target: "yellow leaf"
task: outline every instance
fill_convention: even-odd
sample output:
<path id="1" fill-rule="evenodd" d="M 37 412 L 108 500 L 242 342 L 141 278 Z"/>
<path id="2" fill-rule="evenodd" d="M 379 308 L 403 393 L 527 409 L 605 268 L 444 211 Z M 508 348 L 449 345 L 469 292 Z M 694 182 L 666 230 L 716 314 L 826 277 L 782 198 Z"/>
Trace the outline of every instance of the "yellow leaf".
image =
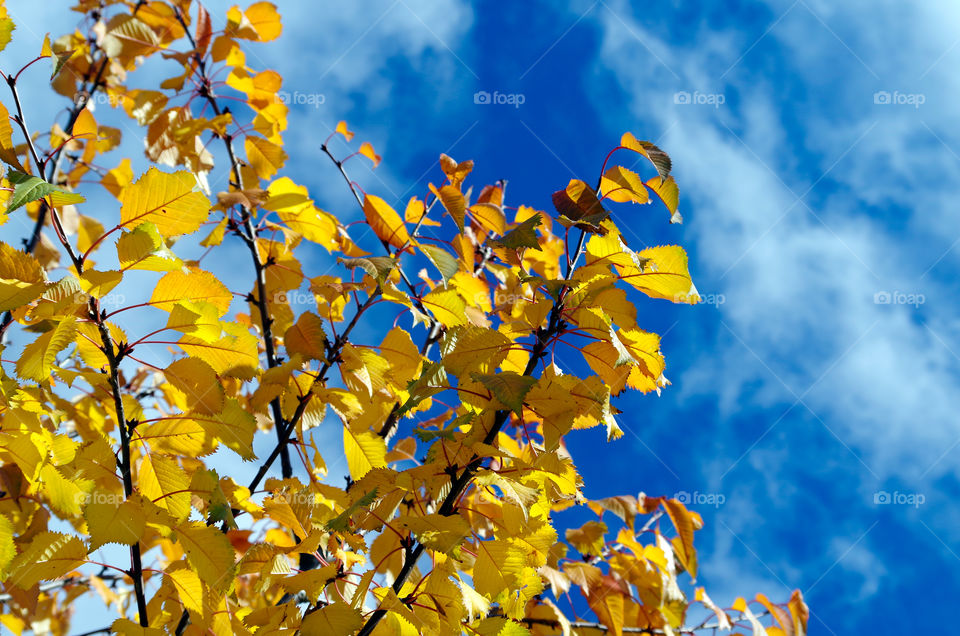
<path id="1" fill-rule="evenodd" d="M 666 178 L 672 169 L 670 157 L 663 151 L 655 145 L 650 142 L 637 140 L 635 136 L 629 132 L 622 134 L 620 146 L 634 151 L 648 158 L 657 170 L 661 178 Z"/>
<path id="2" fill-rule="evenodd" d="M 596 341 L 581 347 L 581 352 L 590 367 L 604 382 L 610 389 L 612 395 L 617 395 L 624 389 L 631 370 L 631 365 L 616 365 L 619 355 L 613 345 L 606 341 Z"/>
<path id="3" fill-rule="evenodd" d="M 95 242 L 103 236 L 104 232 L 104 227 L 98 220 L 92 217 L 84 215 L 80 215 L 77 231 L 77 250 L 82 253 L 87 252 Z"/>
<path id="4" fill-rule="evenodd" d="M 59 322 L 50 330 L 25 347 L 16 365 L 17 374 L 23 378 L 41 382 L 49 380 L 56 362 L 56 356 L 72 342 L 76 334 L 76 318 L 70 317 Z"/>
<path id="5" fill-rule="evenodd" d="M 179 567 L 168 567 L 164 573 L 172 580 L 182 604 L 189 611 L 197 617 L 203 616 L 204 611 L 204 595 L 203 586 L 199 576 L 194 570 L 184 566 L 183 562 L 178 562 Z"/>
<path id="6" fill-rule="evenodd" d="M 164 371 L 164 375 L 171 384 L 182 392 L 186 400 L 187 410 L 195 411 L 205 414 L 215 414 L 220 412 L 224 406 L 225 397 L 224 390 L 213 368 L 205 362 L 197 358 L 190 357 L 179 359 L 170 364 Z"/>
<path id="7" fill-rule="evenodd" d="M 347 142 L 351 141 L 354 136 L 354 132 L 348 130 L 346 121 L 340 120 L 335 129 L 335 133 L 339 134 L 343 136 Z"/>
<path id="8" fill-rule="evenodd" d="M 0 5 L 0 51 L 4 50 L 11 40 L 12 35 L 12 31 L 16 28 L 14 22 L 8 16 L 6 8 Z"/>
<path id="9" fill-rule="evenodd" d="M 646 185 L 657 194 L 667 208 L 671 213 L 671 223 L 682 223 L 682 215 L 677 211 L 679 194 L 677 185 L 672 176 L 665 179 L 658 177 L 654 177 L 647 181 Z"/>
<path id="10" fill-rule="evenodd" d="M 398 249 L 404 248 L 410 241 L 410 236 L 403 221 L 394 209 L 382 199 L 374 195 L 367 194 L 364 200 L 363 208 L 367 222 L 381 241 Z"/>
<path id="11" fill-rule="evenodd" d="M 586 595 L 588 603 L 600 622 L 609 629 L 609 633 L 618 636 L 622 636 L 624 623 L 624 593 L 617 581 L 611 576 L 604 576 L 600 584 L 592 587 Z"/>
<path id="12" fill-rule="evenodd" d="M 277 212 L 278 216 L 290 229 L 303 235 L 306 239 L 324 246 L 330 251 L 338 250 L 339 230 L 336 219 L 331 215 L 315 207 L 308 195 L 307 188 L 296 184 L 286 176 L 272 182 L 268 188 L 269 197 L 261 206 L 266 209 Z"/>
<path id="13" fill-rule="evenodd" d="M 107 172 L 101 179 L 101 184 L 115 197 L 122 200 L 122 194 L 126 187 L 132 183 L 133 179 L 133 173 L 130 158 L 124 158 L 117 167 Z"/>
<path id="14" fill-rule="evenodd" d="M 605 230 L 600 226 L 601 222 L 609 216 L 609 212 L 603 207 L 592 187 L 581 180 L 572 179 L 564 190 L 556 191 L 552 197 L 555 208 L 561 215 L 558 220 L 566 226 L 573 225 L 588 232 L 604 234 Z"/>
<path id="15" fill-rule="evenodd" d="M 29 303 L 40 296 L 46 288 L 44 270 L 40 263 L 32 256 L 14 248 L 6 243 L 0 242 L 0 311 L 8 311 Z"/>
<path id="16" fill-rule="evenodd" d="M 150 304 L 166 311 L 171 311 L 176 304 L 184 300 L 195 302 L 204 301 L 212 304 L 217 307 L 222 317 L 228 311 L 233 298 L 231 293 L 213 274 L 200 270 L 194 269 L 186 273 L 179 271 L 171 271 L 159 280 L 150 299 Z"/>
<path id="17" fill-rule="evenodd" d="M 276 39 L 282 33 L 282 26 L 280 16 L 277 11 L 275 5 L 269 2 L 257 2 L 249 7 L 241 14 L 239 8 L 234 7 L 229 10 L 228 17 L 227 32 L 237 37 L 264 42 Z"/>
<path id="18" fill-rule="evenodd" d="M 16 555 L 16 549 L 13 538 L 14 534 L 14 528 L 12 523 L 6 516 L 0 515 L 0 580 L 5 580 L 8 567 Z"/>
<path id="19" fill-rule="evenodd" d="M 60 577 L 83 564 L 86 560 L 87 550 L 83 543 L 75 536 L 52 532 L 44 532 L 37 535 L 24 550 L 11 563 L 7 579 L 8 583 L 23 589 L 29 589 L 43 580 L 50 580 Z"/>
<path id="20" fill-rule="evenodd" d="M 136 225 L 145 222 L 153 222 L 162 236 L 168 237 L 192 233 L 198 229 L 207 219 L 210 207 L 209 201 L 202 193 L 195 191 L 197 185 L 196 178 L 188 171 L 181 171 L 174 173 L 164 173 L 152 166 L 148 171 L 122 192 L 121 226 Z"/>
<path id="21" fill-rule="evenodd" d="M 364 620 L 359 610 L 339 601 L 324 607 L 305 616 L 301 625 L 300 632 L 305 636 L 350 636 L 360 629 L 364 625 Z"/>
<path id="22" fill-rule="evenodd" d="M 371 431 L 356 432 L 351 430 L 349 426 L 345 424 L 343 435 L 344 450 L 350 474 L 352 479 L 358 480 L 368 473 L 372 469 L 386 467 L 386 449 L 384 439 Z"/>
<path id="23" fill-rule="evenodd" d="M 80 515 L 80 505 L 87 494 L 80 487 L 88 489 L 92 485 L 89 480 L 76 478 L 67 480 L 53 464 L 45 464 L 41 469 L 39 478 L 44 492 L 50 504 L 51 508 L 69 517 Z"/>
<path id="24" fill-rule="evenodd" d="M 288 157 L 281 146 L 270 142 L 260 137 L 250 135 L 245 138 L 244 143 L 247 159 L 257 174 L 262 179 L 269 179 L 283 166 Z"/>
<path id="25" fill-rule="evenodd" d="M 649 202 L 649 195 L 644 183 L 638 174 L 620 166 L 615 166 L 608 169 L 601 179 L 601 190 L 606 198 L 616 202 L 624 202 L 645 203 Z"/>
<path id="26" fill-rule="evenodd" d="M 421 356 L 418 349 L 407 332 L 399 327 L 395 327 L 388 332 L 383 341 L 380 348 L 381 355 L 390 363 L 390 380 L 394 385 L 404 387 L 415 375 L 420 368 Z"/>
<path id="27" fill-rule="evenodd" d="M 190 357 L 198 358 L 211 366 L 217 375 L 245 379 L 251 379 L 255 375 L 259 362 L 257 346 L 257 338 L 238 323 L 226 322 L 221 325 L 226 334 L 216 339 L 205 339 L 199 334 L 184 334 L 177 343 Z"/>
<path id="28" fill-rule="evenodd" d="M 381 161 L 381 156 L 375 153 L 373 146 L 368 142 L 363 142 L 357 152 L 361 155 L 371 160 L 374 168 L 378 166 Z"/>
<path id="29" fill-rule="evenodd" d="M 174 518 L 181 521 L 186 519 L 190 511 L 190 494 L 188 490 L 190 483 L 190 478 L 175 460 L 157 453 L 145 454 L 139 468 L 137 487 L 141 494 L 161 508 L 168 511 Z"/>
<path id="30" fill-rule="evenodd" d="M 678 533 L 680 541 L 676 544 L 678 556 L 685 569 L 689 571 L 692 577 L 696 577 L 697 568 L 696 553 L 694 546 L 694 536 L 695 524 L 690 514 L 682 503 L 675 499 L 664 499 L 663 504 Z"/>
<path id="31" fill-rule="evenodd" d="M 440 161 L 441 168 L 450 181 L 452 185 L 457 186 L 462 183 L 468 174 L 472 171 L 475 163 L 471 160 L 467 160 L 459 163 L 445 154 L 440 154 Z"/>
<path id="32" fill-rule="evenodd" d="M 95 492 L 89 504 L 83 509 L 90 538 L 90 552 L 107 543 L 117 543 L 127 545 L 132 545 L 139 541 L 143 535 L 146 522 L 146 517 L 139 502 L 133 499 L 124 501 L 122 495 Z"/>
<path id="33" fill-rule="evenodd" d="M 500 593 L 510 588 L 520 579 L 523 569 L 526 565 L 526 555 L 524 549 L 509 541 L 503 540 L 479 541 L 477 548 L 477 557 L 473 570 L 473 578 L 476 591 L 484 595 L 491 600 L 497 600 Z"/>
<path id="34" fill-rule="evenodd" d="M 289 355 L 302 354 L 306 359 L 321 360 L 326 359 L 326 337 L 323 328 L 323 320 L 318 316 L 310 312 L 306 312 L 300 315 L 296 323 L 287 330 L 284 336 L 284 345 Z"/>
<path id="35" fill-rule="evenodd" d="M 425 218 L 426 212 L 426 208 L 423 201 L 414 196 L 409 199 L 404 214 L 404 219 L 406 223 L 419 224 L 423 226 L 438 227 L 442 224 L 427 217 Z"/>
<path id="36" fill-rule="evenodd" d="M 439 199 L 446 210 L 454 220 L 461 234 L 464 229 L 466 202 L 464 197 L 459 188 L 451 185 L 444 185 L 438 190 L 430 183 L 430 188 L 434 195 Z"/>
<path id="37" fill-rule="evenodd" d="M 190 565 L 204 583 L 217 590 L 224 590 L 233 584 L 234 550 L 226 536 L 215 527 L 206 525 L 201 522 L 193 522 L 179 526 L 176 530 L 177 536 Z"/>
<path id="38" fill-rule="evenodd" d="M 101 271 L 91 269 L 84 271 L 79 280 L 82 289 L 88 294 L 99 299 L 104 297 L 122 281 L 123 274 L 119 271 Z"/>
<path id="39" fill-rule="evenodd" d="M 253 440 L 256 429 L 256 420 L 254 416 L 242 407 L 238 400 L 229 397 L 222 412 L 214 417 L 215 422 L 214 427 L 222 443 L 235 452 L 246 461 L 251 461 L 257 459 L 253 449 Z"/>
<path id="40" fill-rule="evenodd" d="M 446 327 L 452 327 L 464 324 L 468 321 L 465 312 L 466 304 L 462 297 L 454 290 L 437 288 L 423 297 L 422 302 L 425 307 L 432 312 L 435 318 Z"/>
<path id="41" fill-rule="evenodd" d="M 506 230 L 506 217 L 503 211 L 499 206 L 489 203 L 477 203 L 470 206 L 469 210 L 473 219 L 485 230 L 501 236 L 505 234 Z"/>
<path id="42" fill-rule="evenodd" d="M 662 246 L 643 249 L 638 255 L 644 262 L 643 268 L 616 266 L 623 280 L 651 297 L 665 299 L 677 303 L 696 304 L 700 299 L 689 272 L 686 252 L 680 246 Z"/>
<path id="43" fill-rule="evenodd" d="M 180 270 L 183 266 L 181 261 L 167 246 L 154 223 L 142 223 L 130 232 L 124 232 L 118 240 L 116 245 L 119 262 L 123 271 L 130 269 L 153 271 L 171 271 Z"/>
<path id="44" fill-rule="evenodd" d="M 441 351 L 444 367 L 456 376 L 467 378 L 471 372 L 494 373 L 505 358 L 512 341 L 496 330 L 470 326 L 449 329 L 444 338 Z"/>
<path id="45" fill-rule="evenodd" d="M 418 540 L 428 548 L 454 556 L 459 552 L 459 547 L 463 540 L 470 535 L 471 531 L 469 524 L 462 518 L 458 516 L 447 516 L 433 513 L 423 516 L 402 515 L 395 520 L 396 526 L 409 529 L 415 535 Z"/>
<path id="46" fill-rule="evenodd" d="M 80 138 L 84 141 L 96 140 L 98 128 L 96 121 L 89 109 L 85 108 L 80 112 L 72 129 L 72 136 Z"/>
<path id="47" fill-rule="evenodd" d="M 606 524 L 595 521 L 589 521 L 582 526 L 576 529 L 566 529 L 565 539 L 584 556 L 598 556 L 602 555 L 605 545 L 604 536 L 607 530 Z"/>

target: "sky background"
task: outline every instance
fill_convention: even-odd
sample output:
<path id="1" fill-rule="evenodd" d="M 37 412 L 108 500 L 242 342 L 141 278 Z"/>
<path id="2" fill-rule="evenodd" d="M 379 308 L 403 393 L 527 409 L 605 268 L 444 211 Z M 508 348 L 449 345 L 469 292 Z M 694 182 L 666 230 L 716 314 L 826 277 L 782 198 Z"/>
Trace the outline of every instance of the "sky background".
<path id="1" fill-rule="evenodd" d="M 960 548 L 960 432 L 956 403 L 960 390 L 958 296 L 960 137 L 960 5 L 944 0 L 910 4 L 888 0 L 729 2 L 463 2 L 456 0 L 376 0 L 360 3 L 280 2 L 285 28 L 279 43 L 247 47 L 250 66 L 279 70 L 293 104 L 287 140 L 288 176 L 308 186 L 318 205 L 350 222 L 361 215 L 318 146 L 340 118 L 385 157 L 375 172 L 356 166 L 352 178 L 396 206 L 438 179 L 438 153 L 476 161 L 473 184 L 508 178 L 507 202 L 552 211 L 549 195 L 575 177 L 594 182 L 604 157 L 625 131 L 655 142 L 672 155 L 685 224 L 669 226 L 661 210 L 618 206 L 614 215 L 633 247 L 677 242 L 687 247 L 695 283 L 715 303 L 681 308 L 662 301 L 640 303 L 640 325 L 662 334 L 670 386 L 661 397 L 626 394 L 617 403 L 626 437 L 609 446 L 597 430 L 576 433 L 569 444 L 592 497 L 639 493 L 723 498 L 720 506 L 690 504 L 706 521 L 698 537 L 701 583 L 720 605 L 761 592 L 779 602 L 799 587 L 811 608 L 810 634 L 923 633 L 954 623 Z M 19 30 L 0 62 L 4 70 L 35 55 L 44 32 L 65 33 L 75 25 L 75 16 L 55 14 L 40 3 L 8 1 Z M 475 103 L 479 90 L 512 97 L 513 104 Z M 63 104 L 42 103 L 30 117 L 47 122 Z M 6 242 L 16 242 L 23 228 L 10 224 L 0 230 Z M 208 2 L 216 29 L 228 3 Z M 315 264 L 321 268 L 328 258 L 318 249 Z"/>

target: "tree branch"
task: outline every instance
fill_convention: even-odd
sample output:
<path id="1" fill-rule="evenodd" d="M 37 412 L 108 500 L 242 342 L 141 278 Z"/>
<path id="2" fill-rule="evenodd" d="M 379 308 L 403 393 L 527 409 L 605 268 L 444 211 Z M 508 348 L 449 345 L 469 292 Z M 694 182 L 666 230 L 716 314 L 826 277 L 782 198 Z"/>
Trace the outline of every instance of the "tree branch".
<path id="1" fill-rule="evenodd" d="M 559 333 L 566 325 L 561 318 L 568 286 L 564 286 L 558 294 L 550 313 L 547 327 L 537 329 L 532 353 L 523 373 L 524 376 L 531 376 L 545 353 L 551 338 Z M 473 477 L 482 466 L 484 459 L 474 454 L 464 469 L 452 482 L 449 491 L 438 509 L 438 513 L 445 516 L 452 516 L 456 511 L 456 502 L 466 489 Z M 398 593 L 412 572 L 418 560 L 425 550 L 425 545 L 418 541 L 415 546 L 407 553 L 402 567 L 391 587 Z M 496 411 L 493 425 L 482 440 L 485 445 L 492 444 L 503 427 L 508 421 L 511 411 L 507 410 Z M 377 609 L 368 618 L 357 636 L 369 636 L 386 613 L 384 609 Z M 582 231 L 577 250 L 578 257 L 583 245 L 584 234 Z M 572 274 L 572 267 L 568 267 L 567 278 Z"/>
<path id="2" fill-rule="evenodd" d="M 126 499 L 133 495 L 133 486 L 130 450 L 130 430 L 124 414 L 121 385 L 119 378 L 119 361 L 123 354 L 117 355 L 104 315 L 100 310 L 98 300 L 92 296 L 88 296 L 89 318 L 96 324 L 102 341 L 102 350 L 107 359 L 109 368 L 108 377 L 114 404 L 121 445 L 120 469 Z M 130 547 L 131 569 L 127 572 L 133 581 L 139 616 L 140 626 L 148 627 L 147 605 L 143 589 L 143 574 L 139 542 Z M 44 164 L 39 157 L 26 123 L 14 76 L 8 76 L 7 81 L 14 98 L 17 114 L 14 118 L 26 138 L 30 151 L 38 170 L 42 170 Z M 51 218 L 61 243 L 73 262 L 77 275 L 83 276 L 83 263 L 64 233 L 56 209 L 51 207 Z"/>
<path id="3" fill-rule="evenodd" d="M 103 77 L 106 69 L 109 65 L 109 58 L 104 51 L 99 68 L 89 88 L 85 85 L 92 80 L 90 75 L 93 65 L 89 67 L 77 95 L 86 95 L 83 99 L 75 98 L 68 117 L 67 124 L 64 129 L 67 136 L 71 135 L 76 122 L 91 96 L 104 87 Z M 33 254 L 39 241 L 49 210 L 45 200 L 42 199 L 35 223 L 29 238 L 25 242 L 24 253 Z M 61 144 L 54 152 L 51 158 L 50 169 L 46 179 L 48 183 L 56 184 L 59 179 L 64 154 L 65 144 Z M 0 319 L 0 338 L 13 321 L 12 311 L 6 311 Z M 140 9 L 142 3 L 138 3 L 134 10 L 133 15 Z M 36 169 L 41 170 L 39 164 Z"/>
<path id="4" fill-rule="evenodd" d="M 256 297 L 252 300 L 258 311 L 263 332 L 264 345 L 268 368 L 273 368 L 279 365 L 276 354 L 274 336 L 272 330 L 273 319 L 270 315 L 266 294 L 266 264 L 261 260 L 257 245 L 257 232 L 254 226 L 252 211 L 243 205 L 238 205 L 241 211 L 241 227 L 236 230 L 247 247 L 254 267 L 256 280 Z M 222 111 L 217 101 L 216 96 L 209 88 L 210 84 L 206 63 L 196 50 L 197 44 L 179 7 L 175 7 L 176 15 L 194 51 L 193 57 L 197 65 L 201 79 L 200 95 L 209 103 L 217 116 L 221 115 Z M 281 473 L 284 478 L 292 477 L 293 472 L 289 449 L 286 443 L 281 441 L 285 423 L 279 398 L 275 398 L 269 402 L 277 435 L 281 465 Z M 244 190 L 243 178 L 233 144 L 233 137 L 229 134 L 220 136 L 225 145 L 236 188 L 240 191 Z"/>

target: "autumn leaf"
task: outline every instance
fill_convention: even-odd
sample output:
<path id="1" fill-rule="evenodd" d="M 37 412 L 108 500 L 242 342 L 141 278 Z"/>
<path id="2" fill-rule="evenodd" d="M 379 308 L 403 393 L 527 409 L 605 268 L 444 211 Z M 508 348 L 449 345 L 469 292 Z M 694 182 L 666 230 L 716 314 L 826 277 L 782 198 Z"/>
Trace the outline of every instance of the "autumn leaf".
<path id="1" fill-rule="evenodd" d="M 606 230 L 602 228 L 600 224 L 610 214 L 603 207 L 597 196 L 596 192 L 587 184 L 581 180 L 573 179 L 564 190 L 557 191 L 553 195 L 553 203 L 560 216 L 558 220 L 566 226 L 574 226 L 591 233 L 605 234 Z"/>
<path id="2" fill-rule="evenodd" d="M 655 145 L 650 142 L 637 140 L 631 132 L 627 132 L 622 135 L 620 143 L 621 146 L 634 151 L 648 158 L 656 169 L 661 179 L 666 179 L 669 175 L 672 168 L 672 164 L 668 155 Z"/>
<path id="3" fill-rule="evenodd" d="M 224 534 L 217 529 L 199 522 L 182 524 L 176 528 L 177 539 L 183 548 L 188 562 L 203 582 L 212 588 L 222 590 L 230 586 L 234 567 L 234 550 Z"/>
<path id="4" fill-rule="evenodd" d="M 57 355 L 73 342 L 76 332 L 76 319 L 68 318 L 59 322 L 51 329 L 26 346 L 16 366 L 17 374 L 24 378 L 40 382 L 49 380 L 56 362 Z"/>
<path id="5" fill-rule="evenodd" d="M 353 634 L 363 626 L 364 620 L 359 610 L 344 604 L 338 604 L 328 605 L 306 615 L 301 624 L 300 630 L 304 635 L 311 634 L 328 634 L 332 636 L 348 636 Z"/>
<path id="6" fill-rule="evenodd" d="M 372 469 L 386 466 L 385 456 L 386 450 L 383 438 L 370 431 L 355 432 L 348 426 L 344 426 L 343 435 L 344 450 L 351 477 L 355 480 L 360 479 Z"/>
<path id="7" fill-rule="evenodd" d="M 83 543 L 75 536 L 52 532 L 42 532 L 36 536 L 10 564 L 5 581 L 22 589 L 29 589 L 41 581 L 55 579 L 82 565 L 86 561 L 87 550 Z"/>
<path id="8" fill-rule="evenodd" d="M 616 202 L 648 203 L 649 195 L 644 183 L 638 174 L 620 166 L 616 166 L 608 169 L 601 179 L 601 190 L 604 194 L 604 197 Z"/>
<path id="9" fill-rule="evenodd" d="M 184 300 L 195 302 L 205 302 L 217 307 L 221 316 L 227 312 L 233 299 L 232 294 L 214 275 L 208 272 L 194 269 L 187 272 L 179 271 L 172 271 L 161 278 L 154 288 L 150 301 L 151 305 L 170 312 L 176 304 Z"/>
<path id="10" fill-rule="evenodd" d="M 366 195 L 363 204 L 363 209 L 367 222 L 381 241 L 392 246 L 398 250 L 403 248 L 409 244 L 411 238 L 403 221 L 393 208 L 382 199 L 374 195 Z"/>
<path id="11" fill-rule="evenodd" d="M 700 299 L 689 272 L 686 253 L 680 246 L 663 246 L 644 249 L 637 254 L 644 264 L 640 269 L 633 266 L 617 267 L 623 280 L 651 297 L 670 300 L 676 303 L 696 304 Z"/>
<path id="12" fill-rule="evenodd" d="M 123 190 L 121 201 L 120 226 L 135 226 L 147 222 L 153 223 L 161 235 L 165 237 L 177 236 L 194 232 L 206 221 L 211 206 L 204 195 L 196 191 L 196 178 L 189 172 L 164 173 L 152 166 L 144 175 Z"/>
<path id="13" fill-rule="evenodd" d="M 41 296 L 46 289 L 44 270 L 36 258 L 12 247 L 6 243 L 0 242 L 0 311 L 7 311 L 27 304 Z"/>
<path id="14" fill-rule="evenodd" d="M 197 358 L 189 357 L 177 360 L 172 363 L 164 370 L 164 374 L 171 384 L 181 391 L 185 399 L 187 410 L 195 411 L 205 414 L 216 414 L 223 409 L 225 397 L 223 389 L 213 368 L 208 364 Z"/>
<path id="15" fill-rule="evenodd" d="M 113 494 L 111 498 L 105 498 L 102 502 L 97 497 L 83 509 L 84 519 L 86 520 L 90 537 L 90 552 L 108 543 L 117 543 L 127 545 L 132 545 L 139 541 L 143 535 L 146 522 L 146 517 L 141 508 L 135 500 L 130 500 L 118 502 L 111 499 L 121 497 Z"/>

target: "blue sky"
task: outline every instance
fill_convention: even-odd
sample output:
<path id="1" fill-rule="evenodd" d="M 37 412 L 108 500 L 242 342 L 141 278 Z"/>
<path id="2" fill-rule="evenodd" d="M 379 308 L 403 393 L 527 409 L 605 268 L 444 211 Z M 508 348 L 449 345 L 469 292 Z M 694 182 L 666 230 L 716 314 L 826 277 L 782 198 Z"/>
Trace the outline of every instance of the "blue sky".
<path id="1" fill-rule="evenodd" d="M 595 430 L 576 434 L 571 449 L 585 477 L 588 495 L 693 493 L 723 495 L 724 505 L 698 507 L 707 525 L 699 535 L 701 582 L 720 604 L 760 592 L 780 601 L 800 587 L 811 606 L 811 634 L 919 632 L 951 624 L 950 600 L 959 589 L 960 519 L 955 501 L 960 493 L 960 428 L 956 414 L 960 344 L 956 271 L 960 255 L 958 213 L 960 61 L 960 6 L 943 0 L 907 5 L 889 0 L 729 2 L 462 2 L 458 0 L 376 0 L 362 3 L 281 2 L 285 30 L 280 42 L 253 50 L 250 65 L 281 71 L 289 94 L 323 95 L 323 104 L 294 106 L 288 136 L 289 176 L 309 186 L 319 205 L 351 220 L 359 213 L 318 146 L 338 120 L 345 119 L 385 157 L 376 172 L 355 168 L 354 179 L 392 203 L 423 192 L 439 152 L 476 161 L 476 182 L 508 178 L 507 202 L 551 210 L 549 195 L 575 176 L 594 180 L 606 153 L 627 129 L 660 145 L 672 155 L 686 224 L 669 227 L 662 216 L 623 208 L 615 213 L 634 244 L 683 243 L 699 290 L 724 302 L 691 308 L 646 301 L 639 311 L 647 328 L 662 333 L 671 386 L 659 397 L 627 396 L 619 401 L 626 437 L 609 446 Z M 43 17 L 39 5 L 13 0 L 8 4 L 21 30 L 2 60 L 25 59 L 37 48 L 27 34 L 72 29 L 72 19 Z M 477 91 L 522 96 L 523 104 L 476 104 Z M 883 493 L 922 496 L 921 506 L 875 502 Z M 226 3 L 210 2 L 212 13 L 222 15 Z"/>

